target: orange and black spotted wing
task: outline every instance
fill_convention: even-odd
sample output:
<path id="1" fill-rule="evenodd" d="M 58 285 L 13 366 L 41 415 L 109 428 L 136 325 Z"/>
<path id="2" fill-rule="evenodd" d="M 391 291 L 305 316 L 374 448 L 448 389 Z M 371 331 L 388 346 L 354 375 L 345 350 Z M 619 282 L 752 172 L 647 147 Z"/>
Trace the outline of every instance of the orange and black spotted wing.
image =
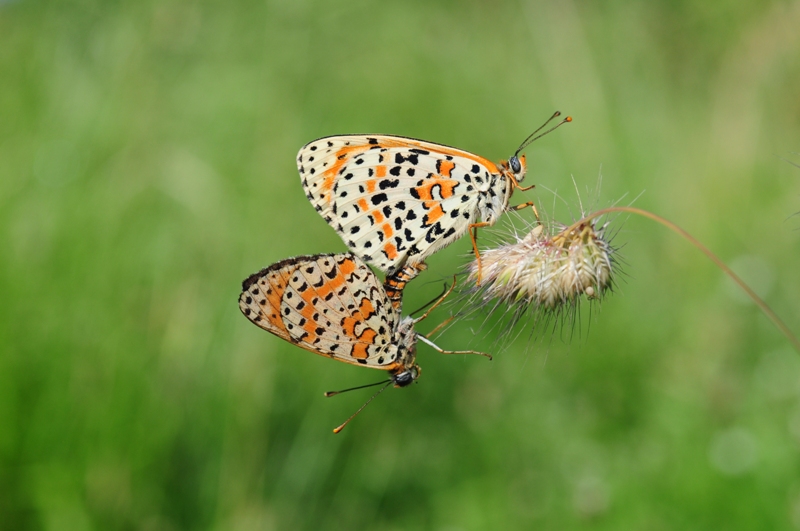
<path id="1" fill-rule="evenodd" d="M 256 325 L 286 340 L 312 352 L 352 364 L 387 370 L 397 368 L 397 348 L 392 345 L 399 318 L 372 270 L 350 253 L 294 257 L 278 262 L 247 278 L 243 283 L 239 306 L 243 314 Z"/>
<path id="2" fill-rule="evenodd" d="M 462 236 L 479 217 L 479 197 L 483 194 L 494 194 L 491 184 L 500 170 L 489 160 L 456 148 L 409 138 L 385 135 L 347 135 L 321 138 L 306 145 L 298 153 L 297 162 L 303 186 L 308 198 L 317 210 L 340 235 L 353 253 L 388 273 L 394 273 L 405 264 L 414 265 L 421 263 L 430 255 Z"/>

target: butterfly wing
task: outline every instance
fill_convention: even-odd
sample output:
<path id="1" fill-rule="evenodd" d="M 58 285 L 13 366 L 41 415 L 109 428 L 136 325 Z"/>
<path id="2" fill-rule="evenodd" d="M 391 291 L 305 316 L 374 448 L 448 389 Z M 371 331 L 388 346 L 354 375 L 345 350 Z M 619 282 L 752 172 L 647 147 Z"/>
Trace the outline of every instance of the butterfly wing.
<path id="1" fill-rule="evenodd" d="M 375 274 L 354 255 L 342 254 L 303 256 L 281 261 L 249 277 L 244 282 L 238 305 L 244 315 L 258 326 L 284 339 L 310 351 L 352 364 L 390 370 L 397 357 L 397 350 L 392 342 L 398 318 Z"/>
<path id="2" fill-rule="evenodd" d="M 493 174 L 500 173 L 496 165 L 488 160 L 465 151 L 442 145 L 409 138 L 384 135 L 349 135 L 323 138 L 305 145 L 298 154 L 298 167 L 307 197 L 327 222 L 337 230 L 351 251 L 385 271 L 394 272 L 405 263 L 416 264 L 464 234 L 478 216 L 478 200 L 481 193 L 488 193 Z"/>

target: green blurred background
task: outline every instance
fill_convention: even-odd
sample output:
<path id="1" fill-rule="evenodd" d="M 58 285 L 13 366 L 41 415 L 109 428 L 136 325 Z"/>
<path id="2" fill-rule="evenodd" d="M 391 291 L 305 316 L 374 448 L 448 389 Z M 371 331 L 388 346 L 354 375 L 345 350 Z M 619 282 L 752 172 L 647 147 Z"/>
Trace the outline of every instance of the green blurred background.
<path id="1" fill-rule="evenodd" d="M 709 261 L 673 234 L 643 218 L 616 218 L 626 275 L 614 295 L 584 313 L 577 328 L 521 337 L 490 363 L 481 358 L 442 356 L 422 345 L 418 358 L 425 375 L 410 389 L 387 391 L 338 437 L 330 432 L 370 395 L 364 391 L 324 400 L 323 391 L 371 382 L 380 374 L 316 357 L 258 329 L 240 315 L 236 302 L 243 277 L 287 256 L 345 250 L 341 241 L 305 200 L 293 160 L 300 145 L 335 133 L 380 132 L 414 136 L 460 147 L 493 159 L 505 158 L 556 108 L 575 121 L 528 148 L 529 179 L 538 189 L 525 194 L 563 222 L 579 210 L 573 176 L 584 205 L 630 204 L 667 216 L 694 234 L 744 276 L 795 331 L 800 331 L 800 216 L 800 170 L 781 159 L 800 160 L 800 1 L 509 2 L 445 1 L 65 1 L 0 0 L 0 528 L 33 530 L 334 529 L 795 529 L 800 527 L 800 355 Z M 429 260 L 430 269 L 407 292 L 408 309 L 426 302 L 464 261 L 470 242 L 463 239 Z M 436 340 L 442 347 L 494 350 L 496 336 L 471 333 L 477 322 L 459 322 Z M 448 315 L 439 310 L 418 328 L 425 333 Z"/>

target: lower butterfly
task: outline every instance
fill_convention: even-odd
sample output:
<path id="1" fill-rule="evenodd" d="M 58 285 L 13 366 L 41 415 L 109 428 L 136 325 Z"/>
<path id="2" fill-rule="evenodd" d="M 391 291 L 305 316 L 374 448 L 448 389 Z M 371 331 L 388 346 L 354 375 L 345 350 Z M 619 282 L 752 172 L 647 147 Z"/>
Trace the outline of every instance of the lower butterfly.
<path id="1" fill-rule="evenodd" d="M 418 378 L 421 371 L 416 362 L 416 342 L 421 340 L 440 352 L 448 354 L 479 354 L 492 358 L 488 354 L 472 351 L 445 351 L 414 330 L 414 325 L 426 317 L 450 292 L 438 299 L 424 315 L 416 319 L 409 317 L 401 318 L 398 311 L 391 303 L 374 272 L 353 254 L 345 253 L 295 257 L 278 262 L 248 277 L 243 283 L 239 303 L 241 312 L 256 325 L 306 350 L 351 364 L 388 371 L 390 378 L 373 398 L 391 384 L 398 388 L 407 386 Z M 339 433 L 352 417 L 333 431 Z"/>
<path id="2" fill-rule="evenodd" d="M 424 269 L 424 259 L 469 232 L 478 264 L 481 260 L 476 243 L 477 228 L 495 224 L 500 215 L 509 209 L 509 200 L 515 189 L 528 190 L 520 185 L 526 174 L 525 156 L 519 153 L 533 141 L 572 119 L 567 117 L 554 127 L 537 136 L 538 132 L 561 113 L 557 112 L 523 142 L 512 157 L 496 164 L 483 157 L 453 147 L 405 137 L 386 135 L 345 135 L 320 138 L 302 147 L 297 155 L 297 165 L 306 195 L 314 207 L 339 234 L 353 253 L 387 273 L 386 288 L 393 305 L 399 307 L 404 286 Z M 530 201 L 511 209 L 531 206 Z"/>

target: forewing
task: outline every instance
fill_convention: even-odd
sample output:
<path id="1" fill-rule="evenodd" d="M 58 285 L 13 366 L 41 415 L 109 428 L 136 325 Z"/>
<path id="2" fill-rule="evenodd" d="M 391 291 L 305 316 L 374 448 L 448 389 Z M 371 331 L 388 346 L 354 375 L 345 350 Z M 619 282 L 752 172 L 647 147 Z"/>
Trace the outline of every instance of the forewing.
<path id="1" fill-rule="evenodd" d="M 295 258 L 290 266 L 272 270 L 268 267 L 260 276 L 270 278 L 278 277 L 283 290 L 277 308 L 273 303 L 276 299 L 262 298 L 254 301 L 258 306 L 259 313 L 253 313 L 252 305 L 243 305 L 243 312 L 258 325 L 303 348 L 348 363 L 377 368 L 389 368 L 396 356 L 396 349 L 390 346 L 398 318 L 373 272 L 359 260 L 350 254 L 337 254 Z M 243 298 L 253 295 L 252 283 L 250 289 L 243 293 Z M 269 318 L 278 315 L 280 326 Z M 254 285 L 262 286 L 260 277 Z M 252 318 L 252 314 L 262 318 L 258 321 Z M 252 310 L 249 316 L 244 309 Z"/>
<path id="2" fill-rule="evenodd" d="M 339 233 L 351 251 L 385 271 L 393 271 L 407 261 L 418 263 L 437 250 L 460 237 L 477 218 L 478 195 L 487 189 L 492 174 L 499 171 L 493 163 L 479 156 L 447 146 L 406 138 L 381 135 L 358 135 L 324 138 L 311 143 L 302 149 L 298 157 L 298 165 L 308 197 L 322 215 Z"/>
<path id="3" fill-rule="evenodd" d="M 288 285 L 291 274 L 298 266 L 298 262 L 309 257 L 296 257 L 281 261 L 251 275 L 243 281 L 242 290 L 239 299 L 239 307 L 243 314 L 256 325 L 288 341 L 293 342 L 280 315 L 281 301 Z"/>

